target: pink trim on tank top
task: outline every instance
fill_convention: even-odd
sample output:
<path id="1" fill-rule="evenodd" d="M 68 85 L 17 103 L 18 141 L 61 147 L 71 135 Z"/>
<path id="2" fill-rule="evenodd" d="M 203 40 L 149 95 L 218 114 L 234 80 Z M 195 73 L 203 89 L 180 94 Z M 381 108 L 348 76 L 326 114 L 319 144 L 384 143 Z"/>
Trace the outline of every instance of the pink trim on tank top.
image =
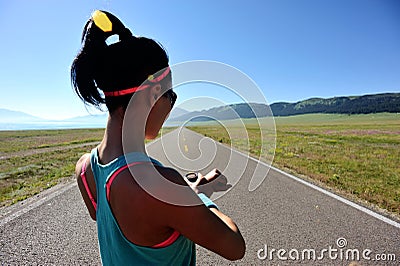
<path id="1" fill-rule="evenodd" d="M 86 161 L 84 161 L 81 173 L 80 175 L 86 191 L 90 200 L 91 201 L 93 206 L 96 212 L 97 208 L 97 204 L 89 188 L 86 177 Z"/>
<path id="2" fill-rule="evenodd" d="M 116 170 L 109 179 L 106 184 L 106 193 L 107 201 L 111 200 L 110 199 L 110 191 L 111 185 L 118 174 L 129 167 L 136 165 L 146 163 L 150 163 L 148 162 L 135 162 L 128 164 L 121 167 Z"/>
<path id="3" fill-rule="evenodd" d="M 170 236 L 169 238 L 162 242 L 158 244 L 152 246 L 152 248 L 161 248 L 166 247 L 170 245 L 176 241 L 180 235 L 180 233 L 179 232 L 175 230 Z"/>

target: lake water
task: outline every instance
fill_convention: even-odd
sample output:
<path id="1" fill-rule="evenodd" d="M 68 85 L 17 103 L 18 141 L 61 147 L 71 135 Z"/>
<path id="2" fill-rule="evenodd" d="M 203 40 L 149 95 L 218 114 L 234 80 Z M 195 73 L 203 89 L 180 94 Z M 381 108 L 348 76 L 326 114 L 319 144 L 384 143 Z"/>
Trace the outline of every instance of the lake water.
<path id="1" fill-rule="evenodd" d="M 106 124 L 106 121 L 102 122 L 98 122 L 90 123 L 84 122 L 78 123 L 80 122 L 54 121 L 49 121 L 45 122 L 37 122 L 15 123 L 0 123 L 0 131 L 26 130 L 40 130 L 63 129 L 69 129 L 90 128 L 105 128 Z M 191 125 L 195 125 L 204 123 L 206 122 L 195 122 L 189 123 L 177 122 L 173 121 L 173 122 L 167 120 L 163 126 L 168 127 L 178 127 L 183 125 L 187 126 Z"/>
<path id="2" fill-rule="evenodd" d="M 45 129 L 43 130 L 50 129 L 65 129 L 88 128 L 105 128 L 105 123 L 88 123 L 66 122 L 59 122 L 53 121 L 51 122 L 43 122 L 21 123 L 0 123 L 0 131 L 24 130 L 36 130 Z"/>

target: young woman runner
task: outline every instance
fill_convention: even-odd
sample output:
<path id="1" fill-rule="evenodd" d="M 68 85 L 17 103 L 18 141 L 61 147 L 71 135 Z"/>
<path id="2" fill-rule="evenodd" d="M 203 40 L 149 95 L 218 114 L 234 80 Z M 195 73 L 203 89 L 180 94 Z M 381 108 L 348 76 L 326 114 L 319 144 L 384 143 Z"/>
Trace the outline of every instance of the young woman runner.
<path id="1" fill-rule="evenodd" d="M 229 260 L 236 260 L 242 258 L 245 252 L 245 242 L 236 225 L 228 216 L 224 215 L 206 195 L 210 193 L 209 183 L 218 177 L 219 173 L 217 169 L 204 176 L 199 173 L 196 182 L 190 182 L 173 169 L 164 167 L 158 162 L 146 154 L 144 139 L 154 139 L 158 133 L 176 100 L 176 95 L 171 88 L 171 72 L 166 51 L 154 40 L 143 37 L 136 37 L 113 15 L 105 11 L 96 10 L 83 28 L 82 47 L 72 64 L 71 71 L 72 84 L 79 97 L 86 103 L 98 107 L 102 104 L 106 104 L 109 114 L 103 141 L 89 154 L 83 155 L 76 164 L 76 175 L 79 188 L 90 215 L 97 223 L 99 248 L 103 265 L 195 265 L 195 242 Z M 188 201 L 197 201 L 201 204 L 186 206 L 166 202 L 146 192 L 137 181 L 154 179 L 154 172 L 190 191 L 186 195 Z M 134 126 L 129 139 L 129 152 L 123 149 L 123 129 L 125 122 Z M 120 41 L 107 45 L 106 40 L 113 35 L 118 35 Z M 170 189 L 167 194 L 176 193 Z"/>

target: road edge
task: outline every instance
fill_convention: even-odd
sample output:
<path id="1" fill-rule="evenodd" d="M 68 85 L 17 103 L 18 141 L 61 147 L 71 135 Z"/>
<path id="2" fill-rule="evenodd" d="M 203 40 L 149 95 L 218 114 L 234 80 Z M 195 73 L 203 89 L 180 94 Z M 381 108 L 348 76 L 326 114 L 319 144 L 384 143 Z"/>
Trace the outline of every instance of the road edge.
<path id="1" fill-rule="evenodd" d="M 340 195 L 336 194 L 333 192 L 329 191 L 325 188 L 317 185 L 309 181 L 293 175 L 271 165 L 271 166 L 266 163 L 248 155 L 243 152 L 238 150 L 233 147 L 228 147 L 228 146 L 218 142 L 211 138 L 203 135 L 187 128 L 184 128 L 191 131 L 203 137 L 208 138 L 212 140 L 219 145 L 226 148 L 230 148 L 233 151 L 258 163 L 258 162 L 271 169 L 284 175 L 289 178 L 294 180 L 304 185 L 320 192 L 343 203 L 352 207 L 373 217 L 377 219 L 393 226 L 400 229 L 400 223 L 382 214 L 368 208 L 368 207 L 360 205 L 360 203 L 347 199 Z"/>
<path id="2" fill-rule="evenodd" d="M 71 181 L 66 183 L 61 183 L 54 186 L 41 192 L 36 195 L 26 199 L 13 205 L 0 208 L 0 227 L 1 227 L 28 212 L 58 196 L 69 190 L 77 185 L 75 181 Z"/>

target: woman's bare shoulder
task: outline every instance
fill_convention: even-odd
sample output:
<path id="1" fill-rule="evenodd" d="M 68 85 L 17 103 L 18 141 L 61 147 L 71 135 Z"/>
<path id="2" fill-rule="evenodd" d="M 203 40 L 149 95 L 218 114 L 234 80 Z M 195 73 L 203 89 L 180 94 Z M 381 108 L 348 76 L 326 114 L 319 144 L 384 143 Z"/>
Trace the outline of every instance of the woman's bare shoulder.
<path id="1" fill-rule="evenodd" d="M 155 166 L 155 167 L 157 170 L 163 177 L 172 182 L 181 185 L 187 185 L 187 183 L 179 172 L 173 168 L 166 167 L 160 166 Z"/>
<path id="2" fill-rule="evenodd" d="M 88 161 L 89 157 L 90 157 L 90 153 L 87 153 L 83 154 L 77 162 L 76 164 L 75 171 L 76 176 L 79 176 L 82 170 L 82 169 L 84 162 Z"/>
<path id="3" fill-rule="evenodd" d="M 150 204 L 148 206 L 155 204 L 155 205 L 164 204 L 163 201 L 154 200 L 159 197 L 154 197 L 155 190 L 157 192 L 163 182 L 160 182 L 160 178 L 163 178 L 180 186 L 188 186 L 188 185 L 178 171 L 172 168 L 149 164 L 140 164 L 126 169 L 119 174 L 117 178 L 115 178 L 111 187 L 111 199 L 118 199 L 119 202 L 134 202 L 135 198 L 147 199 L 146 204 Z"/>

